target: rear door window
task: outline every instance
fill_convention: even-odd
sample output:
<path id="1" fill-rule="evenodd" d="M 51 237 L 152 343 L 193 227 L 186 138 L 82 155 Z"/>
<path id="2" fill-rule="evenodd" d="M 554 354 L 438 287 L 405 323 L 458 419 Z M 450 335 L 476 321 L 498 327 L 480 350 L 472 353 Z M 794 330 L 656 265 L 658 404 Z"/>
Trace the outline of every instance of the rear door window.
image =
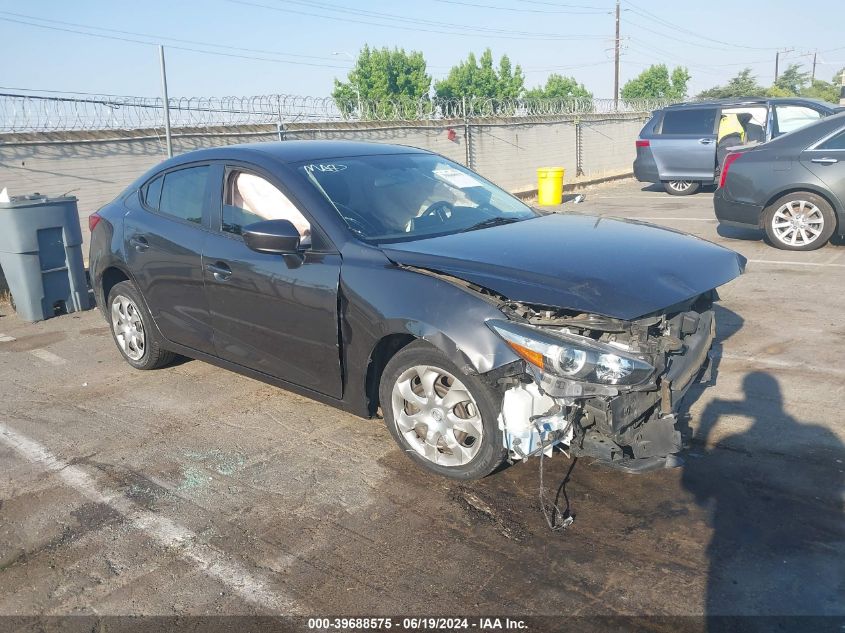
<path id="1" fill-rule="evenodd" d="M 845 129 L 823 143 L 819 145 L 816 149 L 821 150 L 845 150 Z"/>
<path id="2" fill-rule="evenodd" d="M 717 113 L 717 108 L 697 108 L 695 109 L 682 109 L 668 110 L 664 112 L 661 130 L 661 134 L 668 135 L 709 135 L 714 133 Z"/>
<path id="3" fill-rule="evenodd" d="M 146 206 L 154 210 L 158 210 L 159 208 L 162 186 L 164 178 L 163 176 L 159 176 L 143 187 L 142 192 L 143 200 Z"/>
<path id="4" fill-rule="evenodd" d="M 207 193 L 210 166 L 204 165 L 165 173 L 161 190 L 160 203 L 158 209 L 161 213 L 183 220 L 201 224 Z"/>
<path id="5" fill-rule="evenodd" d="M 774 109 L 775 113 L 775 123 L 776 135 L 781 135 L 795 130 L 805 126 L 821 118 L 821 112 L 810 107 L 794 105 L 776 105 Z"/>

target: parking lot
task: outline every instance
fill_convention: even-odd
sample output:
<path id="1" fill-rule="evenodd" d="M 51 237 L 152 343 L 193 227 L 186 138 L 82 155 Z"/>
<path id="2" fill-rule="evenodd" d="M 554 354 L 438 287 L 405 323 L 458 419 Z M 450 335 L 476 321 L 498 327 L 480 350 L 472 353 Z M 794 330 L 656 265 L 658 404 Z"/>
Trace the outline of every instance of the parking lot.
<path id="1" fill-rule="evenodd" d="M 833 244 L 812 253 L 783 252 L 763 244 L 759 231 L 717 230 L 709 191 L 682 199 L 629 180 L 590 189 L 583 204 L 564 203 L 564 212 L 629 217 L 689 232 L 739 251 L 748 258 L 747 273 L 719 291 L 716 386 L 690 393 L 688 424 L 695 436 L 682 468 L 631 476 L 559 454 L 545 464 L 547 485 L 564 490 L 576 520 L 566 531 L 551 533 L 538 509 L 538 461 L 515 465 L 478 482 L 460 483 L 425 474 L 402 455 L 380 420 L 362 420 L 310 400 L 197 361 L 186 361 L 159 371 L 137 372 L 122 361 L 98 310 L 30 324 L 18 320 L 4 304 L 0 323 L 0 614 L 415 614 L 677 615 L 763 613 L 845 615 L 843 489 L 845 466 L 845 246 Z"/>

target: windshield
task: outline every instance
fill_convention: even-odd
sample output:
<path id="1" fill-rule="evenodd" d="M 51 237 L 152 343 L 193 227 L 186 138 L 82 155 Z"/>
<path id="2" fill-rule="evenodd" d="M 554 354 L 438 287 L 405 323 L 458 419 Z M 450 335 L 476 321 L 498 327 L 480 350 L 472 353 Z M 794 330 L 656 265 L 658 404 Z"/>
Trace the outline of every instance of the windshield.
<path id="1" fill-rule="evenodd" d="M 536 217 L 537 213 L 522 202 L 463 167 L 440 156 L 427 154 L 394 154 L 338 158 L 300 164 L 297 169 L 333 204 L 351 231 L 364 240 L 376 243 L 420 239 Z"/>

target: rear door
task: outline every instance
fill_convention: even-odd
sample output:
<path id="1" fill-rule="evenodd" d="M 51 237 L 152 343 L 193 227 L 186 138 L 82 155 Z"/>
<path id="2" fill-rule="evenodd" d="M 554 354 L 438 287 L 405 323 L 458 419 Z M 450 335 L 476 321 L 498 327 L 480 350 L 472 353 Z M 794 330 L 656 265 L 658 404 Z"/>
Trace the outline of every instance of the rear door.
<path id="1" fill-rule="evenodd" d="M 207 297 L 213 323 L 216 354 L 221 358 L 338 399 L 342 394 L 338 309 L 338 292 L 341 258 L 318 229 L 281 188 L 279 182 L 253 166 L 232 164 L 227 167 L 216 187 L 212 231 L 205 242 L 202 256 Z M 300 230 L 304 246 L 300 254 L 290 255 L 259 253 L 247 247 L 241 236 L 242 227 L 260 220 L 288 219 Z"/>
<path id="2" fill-rule="evenodd" d="M 204 352 L 213 353 L 213 346 L 209 313 L 205 295 L 201 259 L 202 249 L 207 233 L 207 219 L 209 204 L 209 188 L 213 166 L 206 164 L 193 164 L 172 169 L 150 180 L 140 189 L 141 205 L 132 209 L 125 217 L 124 228 L 125 249 L 128 266 L 162 334 L 171 341 Z"/>
<path id="3" fill-rule="evenodd" d="M 841 209 L 845 200 L 845 129 L 840 129 L 839 131 L 806 150 L 801 155 L 801 163 L 826 184 L 831 193 L 838 199 Z"/>
<path id="4" fill-rule="evenodd" d="M 670 108 L 664 111 L 657 135 L 651 139 L 650 144 L 661 180 L 690 180 L 704 182 L 712 182 L 715 174 L 718 108 L 713 106 L 697 107 Z"/>

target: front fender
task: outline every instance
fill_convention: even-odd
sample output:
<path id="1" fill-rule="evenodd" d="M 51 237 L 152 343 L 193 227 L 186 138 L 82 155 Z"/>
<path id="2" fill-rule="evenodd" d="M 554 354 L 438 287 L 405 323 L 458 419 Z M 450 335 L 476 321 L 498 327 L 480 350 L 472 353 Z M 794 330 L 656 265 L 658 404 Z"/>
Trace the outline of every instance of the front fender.
<path id="1" fill-rule="evenodd" d="M 366 411 L 366 381 L 367 367 L 376 346 L 384 337 L 396 334 L 408 335 L 430 342 L 466 373 L 482 374 L 520 359 L 503 340 L 485 325 L 485 321 L 504 317 L 495 303 L 472 291 L 442 279 L 396 266 L 385 259 L 380 262 L 344 262 L 340 282 L 340 335 L 345 371 L 344 399 L 357 410 Z"/>

